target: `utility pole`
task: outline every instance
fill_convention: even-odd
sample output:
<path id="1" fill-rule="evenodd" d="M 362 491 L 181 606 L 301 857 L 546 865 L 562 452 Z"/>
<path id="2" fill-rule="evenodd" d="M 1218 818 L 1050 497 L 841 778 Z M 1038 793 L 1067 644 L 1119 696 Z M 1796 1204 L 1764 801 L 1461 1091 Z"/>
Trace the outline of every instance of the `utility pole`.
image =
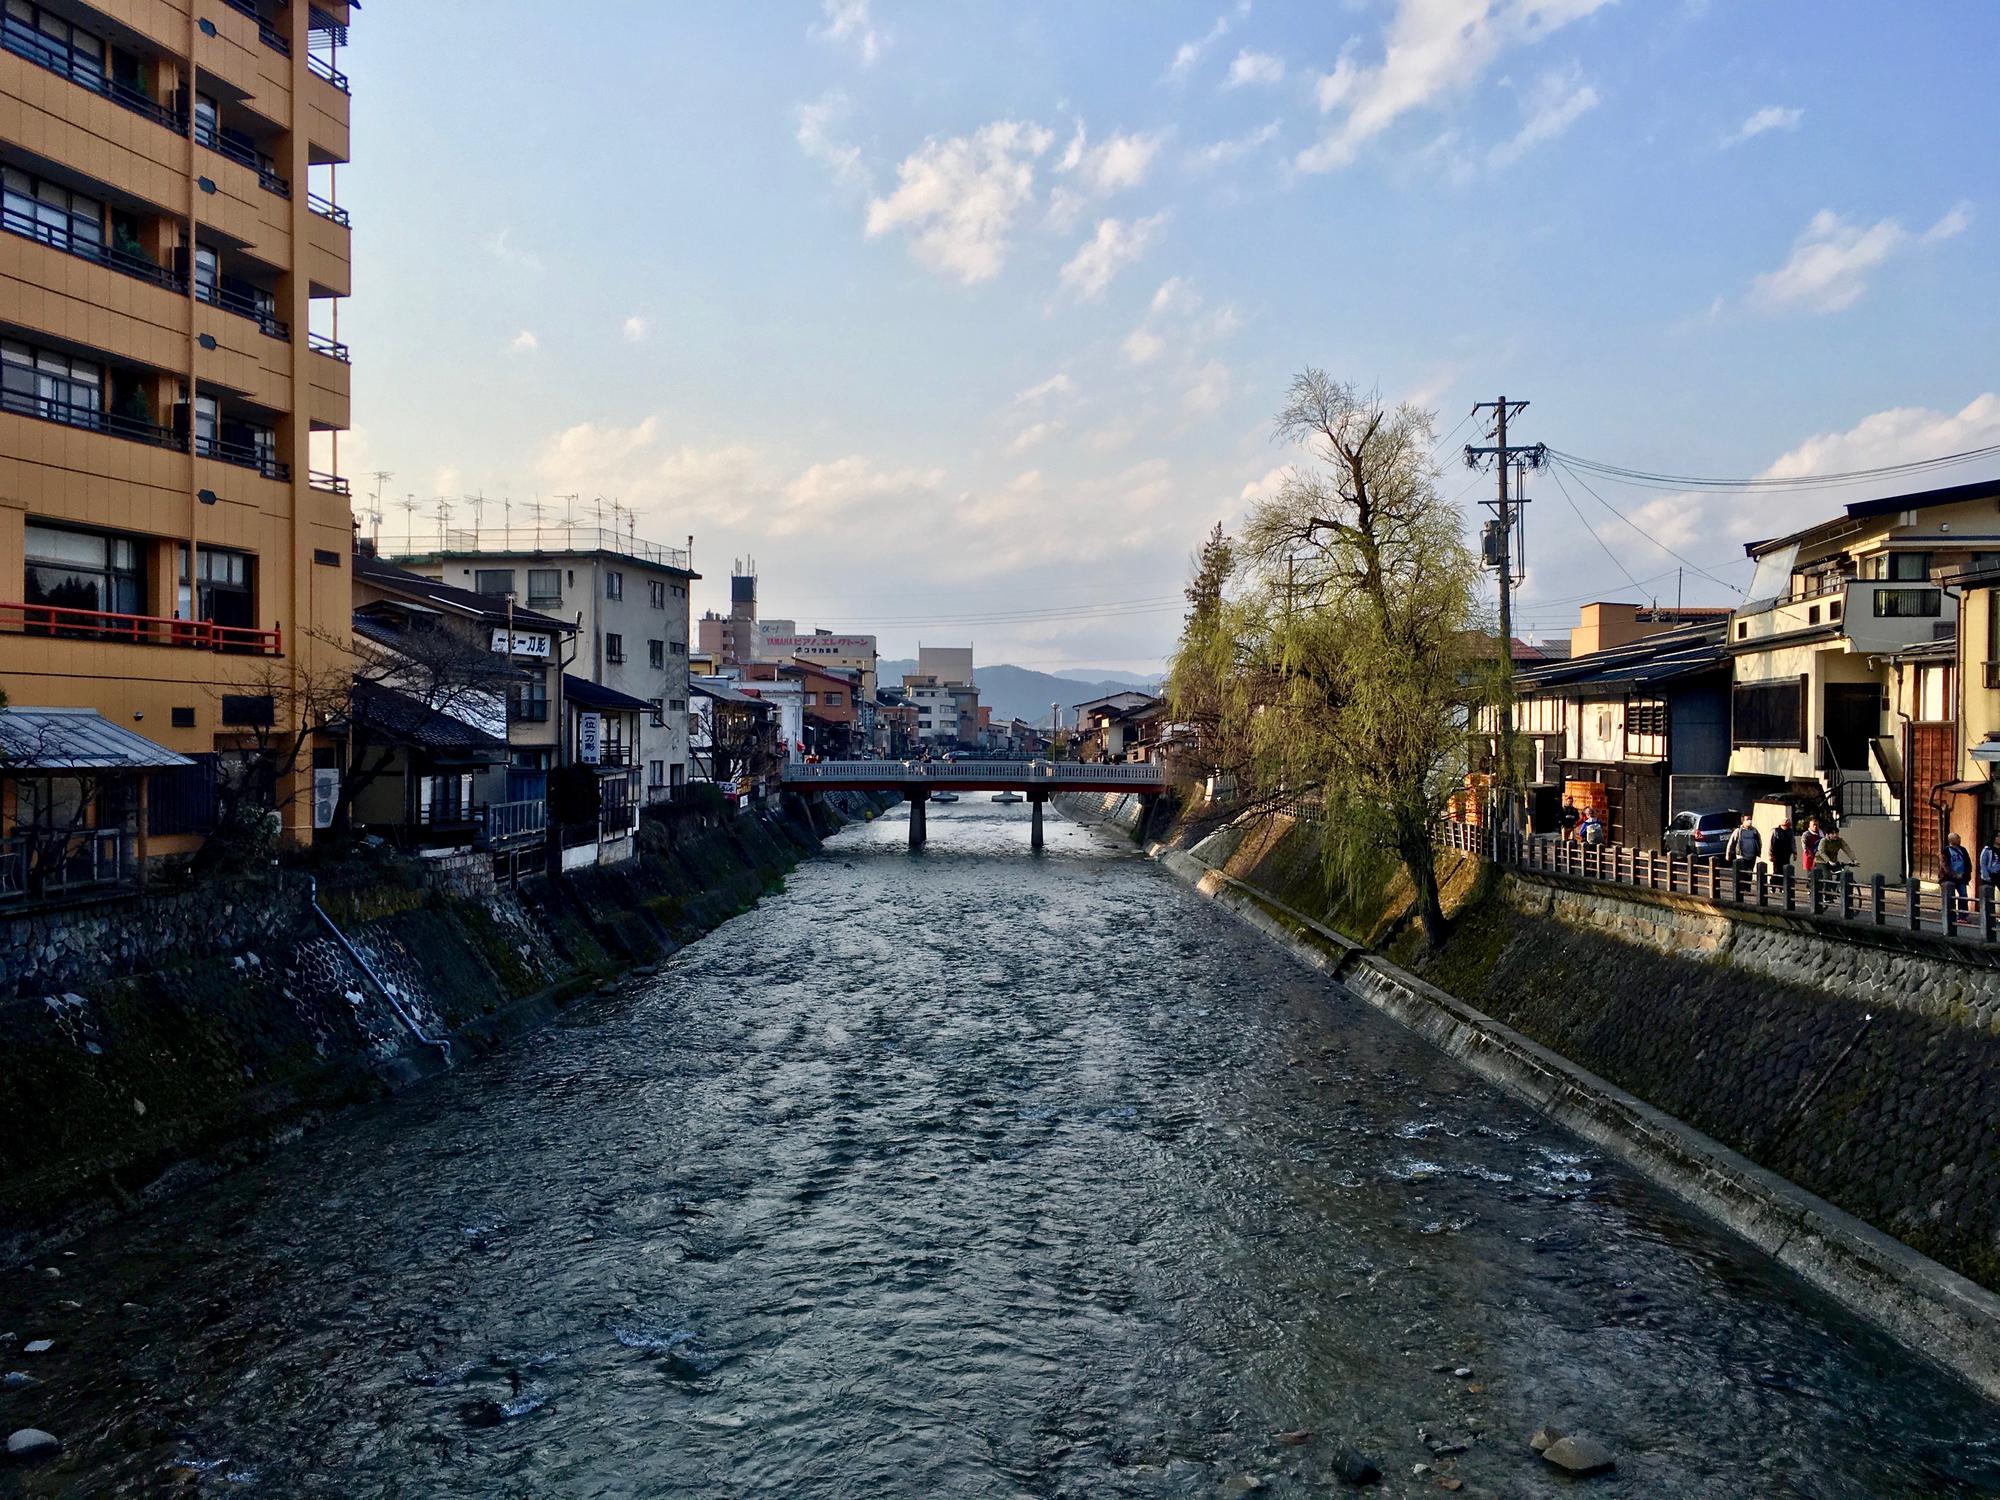
<path id="1" fill-rule="evenodd" d="M 1498 571 L 1500 767 L 1498 785 L 1502 800 L 1502 825 L 1510 829 L 1517 826 L 1517 783 L 1513 713 L 1512 590 L 1517 581 L 1513 544 L 1519 506 L 1526 498 L 1509 499 L 1509 469 L 1515 466 L 1540 468 L 1546 460 L 1545 444 L 1508 445 L 1508 421 L 1528 407 L 1527 401 L 1510 401 L 1504 396 L 1493 402 L 1474 403 L 1474 414 L 1490 409 L 1494 414 L 1491 446 L 1465 445 L 1466 466 L 1477 469 L 1485 458 L 1493 459 L 1497 479 L 1496 500 L 1483 503 L 1496 511 L 1496 518 L 1485 527 L 1482 539 L 1483 562 Z"/>

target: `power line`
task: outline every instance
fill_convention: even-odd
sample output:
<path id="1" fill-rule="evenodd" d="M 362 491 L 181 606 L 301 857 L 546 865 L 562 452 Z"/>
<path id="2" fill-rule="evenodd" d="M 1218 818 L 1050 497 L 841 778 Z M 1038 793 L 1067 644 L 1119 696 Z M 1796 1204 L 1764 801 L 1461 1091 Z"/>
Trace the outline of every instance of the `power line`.
<path id="1" fill-rule="evenodd" d="M 1612 514 L 1648 542 L 1694 571 L 1725 587 L 1733 587 L 1728 582 L 1696 564 L 1647 532 L 1622 511 L 1601 496 L 1580 473 L 1559 459 L 1559 467 L 1569 468 L 1570 476 L 1578 479 L 1579 484 Z"/>
<path id="2" fill-rule="evenodd" d="M 1566 488 L 1559 469 L 1551 468 L 1551 474 L 1556 480 L 1560 491 L 1579 521 L 1598 544 L 1607 557 L 1635 589 L 1642 589 L 1641 585 L 1583 515 Z"/>
<path id="3" fill-rule="evenodd" d="M 1955 453 L 1866 469 L 1800 476 L 1767 476 L 1749 479 L 1727 479 L 1697 476 L 1661 474 L 1603 462 L 1551 448 L 1551 455 L 1575 470 L 1582 469 L 1606 479 L 1617 479 L 1637 486 L 1674 490 L 1699 489 L 1738 491 L 1804 489 L 1853 485 L 2000 457 L 2000 443 Z"/>

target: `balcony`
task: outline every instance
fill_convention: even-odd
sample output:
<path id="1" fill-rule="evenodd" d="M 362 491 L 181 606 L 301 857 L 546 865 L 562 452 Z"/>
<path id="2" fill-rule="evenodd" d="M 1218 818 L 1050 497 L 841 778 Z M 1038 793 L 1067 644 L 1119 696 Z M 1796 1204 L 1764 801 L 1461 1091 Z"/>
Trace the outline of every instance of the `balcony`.
<path id="1" fill-rule="evenodd" d="M 347 210 L 320 194 L 308 191 L 307 201 L 310 211 L 319 216 L 345 227 L 351 228 L 351 220 Z"/>
<path id="2" fill-rule="evenodd" d="M 171 269 L 160 265 L 142 254 L 116 249 L 77 237 L 62 227 L 43 223 L 35 217 L 10 206 L 0 210 L 0 230 L 39 242 L 64 253 L 107 267 L 178 293 L 186 292 L 186 280 Z"/>
<path id="3" fill-rule="evenodd" d="M 351 363 L 349 347 L 344 343 L 333 339 L 329 336 L 309 331 L 308 336 L 308 346 L 315 352 L 344 363 Z"/>
<path id="4" fill-rule="evenodd" d="M 539 841 L 546 837 L 547 809 L 545 800 L 535 800 L 488 803 L 479 810 L 485 843 L 491 847 L 510 847 Z"/>
<path id="5" fill-rule="evenodd" d="M 282 655 L 282 628 L 265 630 L 170 617 L 106 612 L 41 604 L 0 602 L 0 632 L 209 651 L 232 654 Z"/>
<path id="6" fill-rule="evenodd" d="M 347 76 L 332 64 L 331 60 L 309 50 L 307 57 L 307 65 L 310 72 L 326 81 L 342 93 L 351 95 L 351 87 Z"/>
<path id="7" fill-rule="evenodd" d="M 197 300 L 250 319 L 267 335 L 280 340 L 290 341 L 289 325 L 278 318 L 256 298 L 216 283 L 197 280 L 195 289 Z"/>
<path id="8" fill-rule="evenodd" d="M 261 187 L 277 196 L 290 198 L 290 183 L 262 161 L 254 148 L 229 133 L 197 119 L 192 132 L 197 143 L 255 171 Z"/>
<path id="9" fill-rule="evenodd" d="M 185 440 L 176 432 L 141 419 L 102 410 L 94 400 L 78 401 L 72 398 L 77 390 L 73 382 L 43 379 L 34 390 L 0 388 L 0 411 L 115 435 L 161 447 L 185 451 Z"/>
<path id="10" fill-rule="evenodd" d="M 350 482 L 343 476 L 319 470 L 308 470 L 308 481 L 311 488 L 325 492 L 344 496 L 351 495 Z"/>
<path id="11" fill-rule="evenodd" d="M 1798 637 L 1798 645 L 1825 638 L 1839 641 L 1855 653 L 1888 654 L 1949 636 L 1955 629 L 1959 601 L 1925 580 L 1847 580 L 1817 593 L 1775 601 L 1760 608 L 1738 612 L 1731 621 L 1728 643 L 1737 650 L 1782 648 Z"/>
<path id="12" fill-rule="evenodd" d="M 260 39 L 265 46 L 283 56 L 290 56 L 290 43 L 262 15 L 252 0 L 224 0 L 230 7 L 257 22 Z"/>
<path id="13" fill-rule="evenodd" d="M 289 483 L 290 469 L 288 464 L 276 458 L 271 451 L 257 444 L 244 444 L 198 433 L 195 440 L 195 455 L 253 469 L 267 478 Z"/>
<path id="14" fill-rule="evenodd" d="M 186 118 L 139 91 L 111 79 L 104 71 L 101 60 L 75 51 L 67 44 L 44 35 L 9 13 L 0 18 L 0 48 L 50 71 L 155 122 L 179 135 L 186 135 L 188 127 Z"/>

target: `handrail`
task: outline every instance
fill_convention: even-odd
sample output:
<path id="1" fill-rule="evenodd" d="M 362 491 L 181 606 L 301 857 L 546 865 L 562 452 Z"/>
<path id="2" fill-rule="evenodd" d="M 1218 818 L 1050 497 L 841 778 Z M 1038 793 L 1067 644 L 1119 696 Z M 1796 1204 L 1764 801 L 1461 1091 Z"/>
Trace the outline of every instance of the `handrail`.
<path id="1" fill-rule="evenodd" d="M 290 329 L 287 323 L 278 319 L 253 298 L 235 290 L 222 287 L 218 282 L 205 283 L 197 279 L 195 289 L 197 300 L 247 318 L 257 323 L 261 331 L 274 338 L 290 341 Z"/>
<path id="2" fill-rule="evenodd" d="M 349 346 L 328 336 L 309 330 L 307 338 L 308 346 L 311 350 L 344 363 L 351 363 Z"/>
<path id="3" fill-rule="evenodd" d="M 324 471 L 308 470 L 308 477 L 310 488 L 341 495 L 351 495 L 350 482 L 346 477 Z"/>
<path id="4" fill-rule="evenodd" d="M 418 1041 L 439 1051 L 446 1066 L 450 1067 L 453 1061 L 450 1041 L 429 1035 L 404 1006 L 400 999 L 373 969 L 331 917 L 317 902 L 317 876 L 308 875 L 308 901 L 320 921 L 361 972 L 371 981 L 404 1025 Z"/>
<path id="5" fill-rule="evenodd" d="M 331 61 L 309 50 L 307 56 L 307 63 L 309 71 L 326 80 L 343 93 L 352 94 L 348 77 L 333 65 Z"/>
<path id="6" fill-rule="evenodd" d="M 290 182 L 264 163 L 254 148 L 197 119 L 193 126 L 193 138 L 197 143 L 255 171 L 261 187 L 280 197 L 290 197 Z"/>
<path id="7" fill-rule="evenodd" d="M 264 450 L 254 445 L 238 443 L 211 436 L 204 437 L 198 434 L 195 440 L 195 456 L 209 458 L 256 470 L 265 477 L 282 482 L 290 481 L 290 465 L 271 456 Z"/>
<path id="8" fill-rule="evenodd" d="M 41 243 L 57 250 L 156 284 L 177 292 L 185 292 L 186 282 L 178 273 L 143 256 L 79 238 L 65 229 L 43 223 L 32 215 L 12 208 L 0 208 L 0 229 Z"/>
<path id="9" fill-rule="evenodd" d="M 0 47 L 149 119 L 183 136 L 188 132 L 188 118 L 159 104 L 143 93 L 108 77 L 99 59 L 89 57 L 7 16 L 0 16 Z"/>
<path id="10" fill-rule="evenodd" d="M 799 783 L 858 780 L 949 785 L 957 783 L 1009 783 L 1092 782 L 1107 785 L 1157 786 L 1165 781 L 1165 770 L 1153 763 L 1103 763 L 975 759 L 959 762 L 944 761 L 844 760 L 784 764 L 781 773 L 782 781 Z"/>
<path id="11" fill-rule="evenodd" d="M 347 210 L 319 193 L 309 190 L 307 196 L 308 207 L 313 213 L 346 227 L 351 227 L 351 220 Z"/>
<path id="12" fill-rule="evenodd" d="M 224 625 L 211 621 L 30 603 L 0 601 L 0 631 L 17 631 L 25 634 L 122 641 L 133 644 L 159 645 L 224 652 L 249 651 L 273 656 L 282 655 L 282 626 L 269 629 Z"/>
<path id="13" fill-rule="evenodd" d="M 57 396 L 0 387 L 0 411 L 103 432 L 159 446 L 185 450 L 185 440 L 171 429 L 102 409 L 95 404 L 75 402 Z M 52 385 L 68 387 L 76 383 L 57 380 Z"/>

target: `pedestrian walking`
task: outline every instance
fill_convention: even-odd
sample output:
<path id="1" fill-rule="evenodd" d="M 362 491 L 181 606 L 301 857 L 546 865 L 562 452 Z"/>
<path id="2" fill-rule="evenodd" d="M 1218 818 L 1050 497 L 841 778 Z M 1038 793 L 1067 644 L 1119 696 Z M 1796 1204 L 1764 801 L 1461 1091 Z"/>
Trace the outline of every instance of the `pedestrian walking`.
<path id="1" fill-rule="evenodd" d="M 1813 869 L 1825 836 L 1818 819 L 1816 817 L 1808 819 L 1808 826 L 1800 841 L 1804 871 L 1809 874 Z"/>
<path id="2" fill-rule="evenodd" d="M 1957 911 L 1961 916 L 1970 915 L 1968 888 L 1973 868 L 1971 857 L 1965 849 L 1960 835 L 1954 832 L 1949 835 L 1940 857 L 1939 876 L 1941 892 L 1948 888 Z"/>
<path id="3" fill-rule="evenodd" d="M 1983 891 L 2000 887 L 2000 830 L 1996 830 L 1989 844 L 1981 850 L 1978 864 L 1979 882 Z"/>
<path id="4" fill-rule="evenodd" d="M 1562 804 L 1561 821 L 1561 837 L 1563 842 L 1570 842 L 1576 840 L 1581 817 L 1579 811 L 1572 800 L 1566 798 Z"/>
<path id="5" fill-rule="evenodd" d="M 1762 835 L 1755 826 L 1751 815 L 1744 814 L 1738 827 L 1731 834 L 1725 848 L 1724 858 L 1730 863 L 1747 871 L 1753 869 L 1762 851 Z"/>
<path id="6" fill-rule="evenodd" d="M 1593 808 L 1585 808 L 1577 830 L 1580 842 L 1589 847 L 1601 847 L 1605 840 L 1605 828 Z"/>
<path id="7" fill-rule="evenodd" d="M 1790 871 L 1795 851 L 1795 837 L 1789 817 L 1783 817 L 1772 830 L 1769 842 L 1769 862 L 1774 875 L 1781 877 Z"/>

